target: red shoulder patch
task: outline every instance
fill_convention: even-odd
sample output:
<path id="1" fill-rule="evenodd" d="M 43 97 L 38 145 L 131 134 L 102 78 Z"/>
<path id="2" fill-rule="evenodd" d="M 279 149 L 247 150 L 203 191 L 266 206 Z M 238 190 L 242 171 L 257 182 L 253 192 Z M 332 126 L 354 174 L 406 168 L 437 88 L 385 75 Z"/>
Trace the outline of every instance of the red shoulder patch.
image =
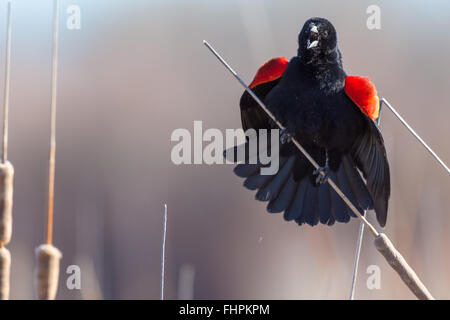
<path id="1" fill-rule="evenodd" d="M 264 63 L 258 70 L 253 80 L 249 86 L 252 89 L 258 85 L 272 81 L 280 78 L 284 71 L 288 63 L 287 59 L 283 57 L 276 57 Z"/>
<path id="2" fill-rule="evenodd" d="M 344 89 L 346 93 L 349 97 L 361 110 L 365 114 L 374 121 L 378 117 L 379 113 L 379 99 L 375 87 L 368 77 L 352 76 L 347 76 L 345 80 L 345 85 Z"/>

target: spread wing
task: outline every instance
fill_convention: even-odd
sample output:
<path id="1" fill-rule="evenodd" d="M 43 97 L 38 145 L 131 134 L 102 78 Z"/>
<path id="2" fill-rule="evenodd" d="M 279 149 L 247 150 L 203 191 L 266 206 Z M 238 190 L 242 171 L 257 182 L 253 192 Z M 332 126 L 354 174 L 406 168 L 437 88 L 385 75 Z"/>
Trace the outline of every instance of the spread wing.
<path id="1" fill-rule="evenodd" d="M 266 96 L 278 83 L 288 63 L 287 59 L 283 57 L 278 57 L 269 60 L 260 67 L 255 76 L 252 82 L 249 86 L 258 97 L 263 101 Z M 244 131 L 251 128 L 256 130 L 261 129 L 267 129 L 272 127 L 273 125 L 270 119 L 257 103 L 246 90 L 241 97 L 240 104 L 242 126 Z"/>
<path id="2" fill-rule="evenodd" d="M 268 129 L 273 127 L 273 123 L 269 117 L 262 109 L 259 105 L 247 91 L 244 91 L 241 97 L 240 102 L 240 106 L 242 127 L 244 131 L 252 128 L 256 130 L 263 129 Z M 263 101 L 265 97 L 278 83 L 280 79 L 276 79 L 271 81 L 257 86 L 252 89 L 255 94 Z"/>
<path id="3" fill-rule="evenodd" d="M 388 202 L 390 195 L 390 172 L 383 138 L 377 124 L 373 121 L 378 117 L 379 107 L 378 99 L 375 88 L 368 78 L 360 77 L 346 77 L 345 92 L 353 102 L 363 113 L 365 121 L 365 129 L 363 134 L 357 138 L 351 152 L 353 158 L 358 168 L 362 173 L 374 203 L 374 207 L 379 224 L 384 227 L 386 223 L 388 207 Z"/>

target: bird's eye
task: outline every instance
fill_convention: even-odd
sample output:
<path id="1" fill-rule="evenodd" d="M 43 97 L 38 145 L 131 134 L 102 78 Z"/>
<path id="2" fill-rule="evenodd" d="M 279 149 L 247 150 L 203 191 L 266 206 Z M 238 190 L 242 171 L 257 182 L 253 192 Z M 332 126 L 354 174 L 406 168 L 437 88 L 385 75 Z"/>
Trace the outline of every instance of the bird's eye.
<path id="1" fill-rule="evenodd" d="M 325 38 L 328 37 L 328 31 L 325 30 L 323 34 Z"/>

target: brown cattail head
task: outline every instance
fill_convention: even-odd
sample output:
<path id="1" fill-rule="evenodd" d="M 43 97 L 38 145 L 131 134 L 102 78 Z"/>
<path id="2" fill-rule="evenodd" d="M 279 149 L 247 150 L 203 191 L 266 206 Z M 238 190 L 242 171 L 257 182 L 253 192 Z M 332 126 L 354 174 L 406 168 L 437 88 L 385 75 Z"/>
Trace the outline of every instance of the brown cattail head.
<path id="1" fill-rule="evenodd" d="M 36 254 L 36 262 L 35 279 L 36 293 L 38 300 L 54 300 L 57 292 L 60 264 L 60 260 L 62 256 L 61 252 L 52 245 L 44 244 L 36 248 L 35 252 Z"/>
<path id="2" fill-rule="evenodd" d="M 13 193 L 13 187 L 14 169 L 12 165 L 8 160 L 4 163 L 0 163 L 0 243 L 6 244 L 10 241 L 12 232 L 12 215 Z"/>
<path id="3" fill-rule="evenodd" d="M 0 248 L 0 300 L 9 300 L 10 284 L 10 274 L 11 258 L 9 250 L 5 248 Z"/>

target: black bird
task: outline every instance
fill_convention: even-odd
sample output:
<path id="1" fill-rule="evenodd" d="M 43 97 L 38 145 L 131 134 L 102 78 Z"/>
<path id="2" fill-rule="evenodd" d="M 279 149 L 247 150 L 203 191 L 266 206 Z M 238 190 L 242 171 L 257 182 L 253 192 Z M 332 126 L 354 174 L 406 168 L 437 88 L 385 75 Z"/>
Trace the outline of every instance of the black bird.
<path id="1" fill-rule="evenodd" d="M 331 187 L 325 182 L 328 176 L 336 183 L 360 212 L 374 208 L 379 225 L 384 227 L 386 223 L 390 190 L 390 172 L 382 135 L 374 120 L 378 115 L 379 104 L 375 89 L 367 78 L 355 77 L 347 77 L 342 65 L 341 53 L 338 48 L 336 30 L 328 20 L 321 18 L 310 18 L 304 25 L 298 37 L 298 53 L 288 62 L 282 58 L 276 58 L 263 65 L 250 86 L 280 122 L 286 127 L 286 131 L 280 137 L 283 143 L 280 148 L 280 168 L 277 174 L 272 176 L 260 176 L 261 164 L 238 164 L 234 170 L 237 175 L 246 178 L 244 186 L 252 190 L 257 190 L 256 199 L 269 202 L 267 210 L 272 213 L 284 212 L 285 220 L 295 220 L 299 225 L 306 223 L 313 226 L 320 222 L 331 226 L 335 221 L 347 223 L 354 214 Z M 246 91 L 241 98 L 240 104 L 243 129 L 272 129 L 277 127 Z M 295 137 L 322 167 L 317 171 L 297 148 L 288 140 L 290 136 Z M 319 171 L 323 171 L 325 176 L 321 175 Z"/>

